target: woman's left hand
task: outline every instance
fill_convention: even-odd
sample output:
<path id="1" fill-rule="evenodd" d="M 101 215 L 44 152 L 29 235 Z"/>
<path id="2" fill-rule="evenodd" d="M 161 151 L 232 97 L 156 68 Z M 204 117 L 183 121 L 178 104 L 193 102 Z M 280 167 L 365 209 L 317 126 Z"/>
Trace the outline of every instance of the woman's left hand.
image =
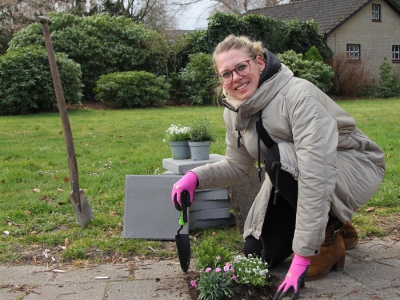
<path id="1" fill-rule="evenodd" d="M 304 280 L 307 274 L 308 268 L 310 264 L 310 260 L 308 258 L 295 254 L 288 272 L 283 283 L 279 287 L 273 299 L 274 300 L 280 300 L 288 294 L 293 290 L 292 300 L 297 299 L 300 292 L 300 288 L 304 287 Z"/>

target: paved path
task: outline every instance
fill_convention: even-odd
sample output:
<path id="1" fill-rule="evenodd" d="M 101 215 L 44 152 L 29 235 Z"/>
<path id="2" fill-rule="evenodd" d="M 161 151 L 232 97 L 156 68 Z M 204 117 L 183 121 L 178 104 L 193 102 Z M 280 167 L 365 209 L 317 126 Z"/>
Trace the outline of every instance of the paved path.
<path id="1" fill-rule="evenodd" d="M 190 300 L 185 275 L 180 269 L 179 262 L 172 260 L 149 261 L 145 260 L 132 262 L 113 264 L 102 264 L 83 267 L 65 266 L 61 269 L 49 269 L 44 266 L 0 266 L 0 300 L 32 299 L 49 300 L 126 300 L 175 299 Z M 318 281 L 306 282 L 306 287 L 301 291 L 300 299 L 308 299 L 329 300 L 333 299 L 350 300 L 384 299 L 391 300 L 400 299 L 400 242 L 387 239 L 376 239 L 360 242 L 356 248 L 347 252 L 345 268 L 342 272 L 330 272 L 325 278 Z M 290 264 L 289 260 L 274 270 L 270 272 L 283 278 Z"/>

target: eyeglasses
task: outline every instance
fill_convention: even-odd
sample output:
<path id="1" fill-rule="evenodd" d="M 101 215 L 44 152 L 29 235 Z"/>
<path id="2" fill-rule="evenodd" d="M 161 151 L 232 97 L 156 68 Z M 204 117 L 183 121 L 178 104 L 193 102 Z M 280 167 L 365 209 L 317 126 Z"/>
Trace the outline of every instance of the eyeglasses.
<path id="1" fill-rule="evenodd" d="M 250 60 L 254 59 L 253 57 L 252 59 L 241 62 L 236 65 L 235 68 L 229 71 L 227 70 L 216 74 L 216 78 L 223 84 L 228 84 L 232 82 L 233 76 L 233 71 L 235 71 L 238 75 L 243 76 L 247 75 L 251 72 Z"/>

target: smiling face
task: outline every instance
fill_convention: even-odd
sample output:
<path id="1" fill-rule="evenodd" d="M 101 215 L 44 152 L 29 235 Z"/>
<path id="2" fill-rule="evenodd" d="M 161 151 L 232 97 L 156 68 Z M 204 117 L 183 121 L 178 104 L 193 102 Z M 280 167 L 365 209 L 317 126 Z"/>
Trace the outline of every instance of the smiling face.
<path id="1" fill-rule="evenodd" d="M 241 76 L 234 71 L 232 72 L 233 76 L 232 81 L 228 84 L 221 84 L 227 94 L 232 96 L 232 97 L 242 101 L 252 96 L 256 92 L 260 77 L 260 72 L 265 69 L 265 62 L 259 55 L 254 59 L 248 55 L 248 53 L 242 50 L 236 49 L 232 49 L 225 52 L 223 52 L 215 56 L 215 66 L 218 73 L 226 71 L 230 71 L 236 68 L 238 64 L 244 61 L 250 60 L 249 63 L 252 70 L 247 75 Z"/>

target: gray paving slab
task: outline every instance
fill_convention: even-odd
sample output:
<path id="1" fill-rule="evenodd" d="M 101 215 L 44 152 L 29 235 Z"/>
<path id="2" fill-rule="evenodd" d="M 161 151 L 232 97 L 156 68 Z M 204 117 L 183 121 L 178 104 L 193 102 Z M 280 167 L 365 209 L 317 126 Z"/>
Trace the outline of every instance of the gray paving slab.
<path id="1" fill-rule="evenodd" d="M 45 266 L 8 266 L 0 265 L 0 300 L 14 300 L 18 299 L 31 300 L 52 300 L 56 299 L 67 300 L 117 300 L 138 299 L 145 300 L 160 299 L 171 300 L 175 299 L 184 300 L 195 300 L 190 298 L 185 274 L 181 271 L 178 259 L 164 260 L 135 260 L 124 263 L 92 265 L 82 268 L 66 265 L 53 270 Z M 385 239 L 374 239 L 360 242 L 355 249 L 347 251 L 344 271 L 332 271 L 322 280 L 307 282 L 301 291 L 299 299 L 339 300 L 400 300 L 400 241 Z M 270 270 L 270 273 L 283 279 L 291 263 L 290 257 L 279 266 Z M 188 271 L 196 269 L 192 263 Z"/>
<path id="2" fill-rule="evenodd" d="M 179 180 L 182 176 L 178 175 L 126 175 L 125 193 L 124 216 L 124 227 L 123 234 L 124 238 L 136 238 L 152 240 L 175 240 L 175 236 L 179 227 L 178 221 L 179 217 L 179 213 L 171 203 L 171 190 L 174 183 Z M 181 233 L 188 233 L 188 226 L 184 226 Z"/>
<path id="3" fill-rule="evenodd" d="M 344 270 L 338 272 L 332 271 L 324 278 L 316 281 L 306 282 L 305 288 L 301 290 L 300 299 L 311 299 L 330 300 L 334 299 L 347 300 L 355 300 L 382 299 L 393 300 L 400 299 L 400 242 L 391 240 L 378 239 L 360 242 L 355 249 L 346 251 L 346 260 Z M 272 274 L 276 275 L 283 279 L 292 261 L 289 259 L 276 268 L 270 270 Z"/>
<path id="4" fill-rule="evenodd" d="M 177 174 L 183 175 L 184 174 L 188 171 L 196 167 L 215 162 L 222 160 L 224 156 L 217 154 L 210 154 L 209 158 L 210 159 L 206 160 L 197 161 L 193 159 L 175 160 L 171 158 L 166 158 L 162 160 L 162 164 L 164 168 Z"/>

